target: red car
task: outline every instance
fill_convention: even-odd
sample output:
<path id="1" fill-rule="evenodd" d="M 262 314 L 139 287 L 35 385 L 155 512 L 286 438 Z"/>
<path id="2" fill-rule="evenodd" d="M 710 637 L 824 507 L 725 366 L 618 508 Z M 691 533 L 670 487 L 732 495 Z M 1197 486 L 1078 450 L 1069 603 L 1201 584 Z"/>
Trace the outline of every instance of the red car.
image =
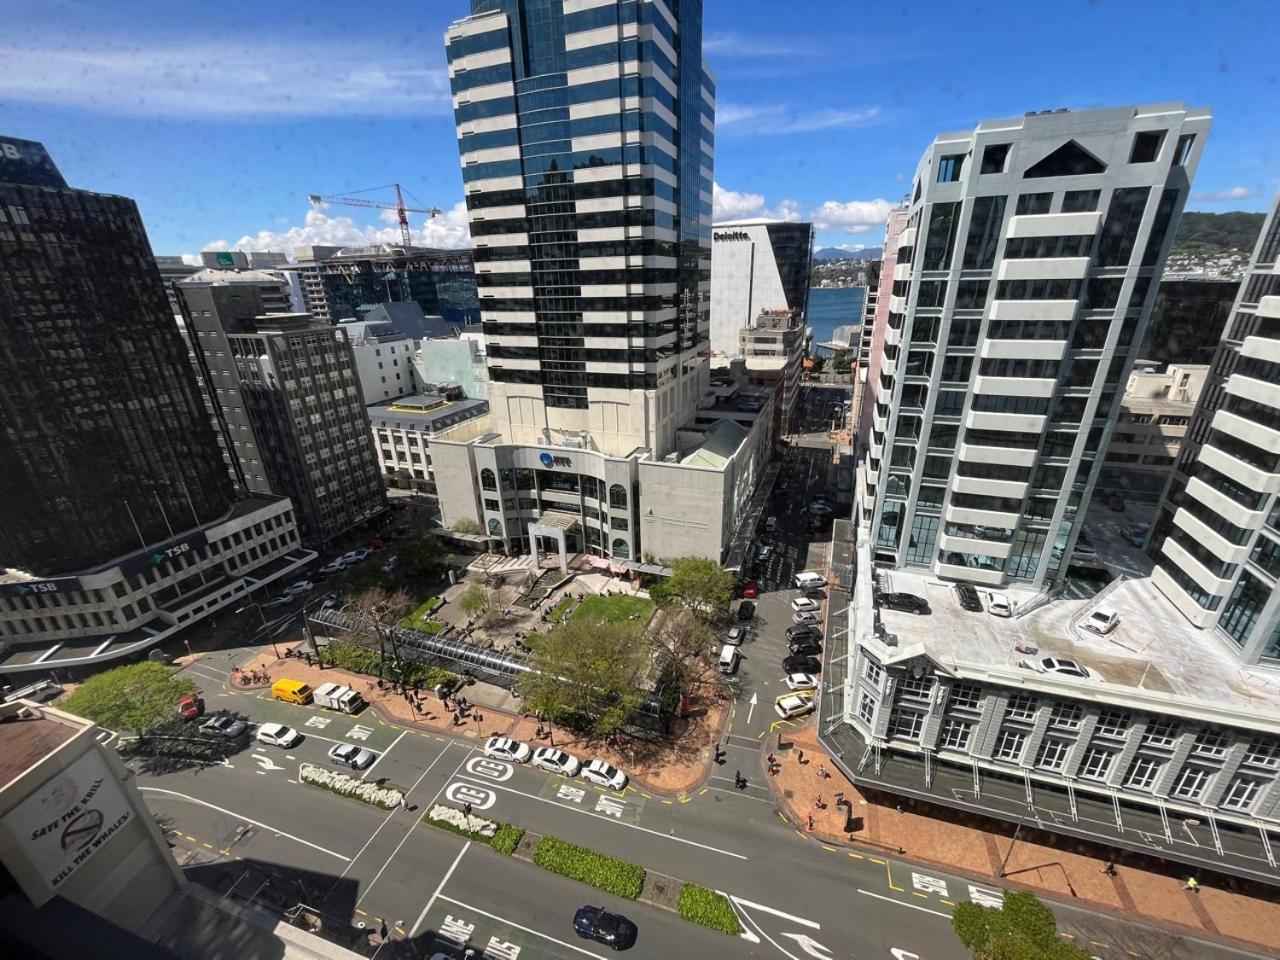
<path id="1" fill-rule="evenodd" d="M 180 718 L 188 721 L 199 717 L 203 712 L 203 703 L 201 699 L 198 695 L 189 694 L 181 698 L 177 706 L 177 712 Z"/>
<path id="2" fill-rule="evenodd" d="M 744 583 L 742 591 L 742 596 L 747 599 L 756 599 L 759 595 L 759 586 L 757 580 L 751 580 Z"/>

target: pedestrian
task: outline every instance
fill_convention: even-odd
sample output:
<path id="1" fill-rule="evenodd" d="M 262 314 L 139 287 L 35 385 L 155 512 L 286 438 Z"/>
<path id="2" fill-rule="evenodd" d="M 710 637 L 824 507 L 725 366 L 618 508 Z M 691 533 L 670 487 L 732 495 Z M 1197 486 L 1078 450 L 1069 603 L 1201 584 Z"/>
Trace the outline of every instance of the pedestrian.
<path id="1" fill-rule="evenodd" d="M 398 806 L 403 809 L 407 809 L 407 800 L 406 796 L 402 794 Z"/>
<path id="2" fill-rule="evenodd" d="M 804 753 L 802 749 L 797 751 L 797 762 L 802 765 L 804 764 Z"/>
<path id="3" fill-rule="evenodd" d="M 1184 889 L 1198 894 L 1200 889 L 1200 885 L 1198 881 L 1194 876 L 1190 876 L 1187 880 Z"/>
<path id="4" fill-rule="evenodd" d="M 472 813 L 472 805 L 469 801 L 464 803 L 463 808 L 464 815 L 469 818 Z"/>
<path id="5" fill-rule="evenodd" d="M 829 775 L 826 769 L 824 764 L 820 764 L 819 769 L 819 774 L 820 778 L 827 778 Z"/>
<path id="6" fill-rule="evenodd" d="M 1117 876 L 1116 868 L 1114 862 L 1108 861 L 1102 869 L 1102 872 L 1108 876 L 1113 878 Z"/>
<path id="7" fill-rule="evenodd" d="M 452 725 L 456 727 L 460 724 L 460 720 L 458 714 L 455 712 L 451 713 L 452 721 Z"/>
<path id="8" fill-rule="evenodd" d="M 387 940 L 389 932 L 387 924 L 386 924 L 385 920 L 381 922 L 380 928 L 379 935 L 382 940 Z"/>

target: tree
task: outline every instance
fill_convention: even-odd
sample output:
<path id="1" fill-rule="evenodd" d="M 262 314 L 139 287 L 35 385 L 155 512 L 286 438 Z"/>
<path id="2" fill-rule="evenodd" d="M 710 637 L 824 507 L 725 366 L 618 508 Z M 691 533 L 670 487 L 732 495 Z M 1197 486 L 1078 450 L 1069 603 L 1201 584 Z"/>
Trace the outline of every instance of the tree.
<path id="1" fill-rule="evenodd" d="M 414 609 L 415 605 L 411 596 L 404 590 L 388 591 L 380 587 L 371 587 L 356 595 L 345 609 L 355 620 L 350 639 L 359 645 L 369 647 L 376 646 L 379 652 L 379 679 L 384 678 L 387 656 L 387 643 L 390 639 L 394 658 L 399 661 L 399 654 L 391 627 L 397 624 Z"/>
<path id="2" fill-rule="evenodd" d="M 602 622 L 571 619 L 540 638 L 529 661 L 532 670 L 517 679 L 517 689 L 527 708 L 597 736 L 608 736 L 620 730 L 644 698 L 645 683 L 652 664 L 652 643 L 646 639 L 643 625 L 635 622 Z"/>
<path id="3" fill-rule="evenodd" d="M 483 532 L 482 526 L 476 521 L 470 518 L 460 518 L 451 525 L 451 529 L 456 533 L 477 535 Z"/>
<path id="4" fill-rule="evenodd" d="M 464 614 L 471 618 L 479 617 L 489 611 L 491 604 L 490 593 L 486 588 L 477 583 L 471 583 L 459 600 L 459 607 Z"/>
<path id="5" fill-rule="evenodd" d="M 677 678 L 682 686 L 686 686 L 698 674 L 698 661 L 714 648 L 717 638 L 716 630 L 690 609 L 679 609 L 665 617 L 655 639 L 660 666 L 664 676 Z"/>
<path id="6" fill-rule="evenodd" d="M 1002 908 L 985 907 L 968 901 L 959 902 L 953 910 L 952 927 L 958 938 L 973 954 L 975 960 L 1088 960 L 1088 952 L 1058 937 L 1055 917 L 1050 910 L 1031 893 L 1004 891 Z"/>
<path id="7" fill-rule="evenodd" d="M 650 590 L 650 597 L 661 606 L 680 604 L 704 617 L 709 618 L 727 609 L 733 597 L 734 575 L 709 558 L 691 556 L 676 559 L 671 563 L 672 573 L 665 581 L 657 584 Z"/>
<path id="8" fill-rule="evenodd" d="M 174 717 L 178 702 L 185 695 L 198 693 L 197 685 L 191 678 L 179 676 L 167 666 L 149 661 L 115 668 L 90 677 L 66 701 L 62 708 L 111 729 L 144 732 Z"/>
<path id="9" fill-rule="evenodd" d="M 401 542 L 397 551 L 397 575 L 406 582 L 420 582 L 436 577 L 446 564 L 444 547 L 436 537 L 425 533 L 414 533 L 405 537 Z"/>

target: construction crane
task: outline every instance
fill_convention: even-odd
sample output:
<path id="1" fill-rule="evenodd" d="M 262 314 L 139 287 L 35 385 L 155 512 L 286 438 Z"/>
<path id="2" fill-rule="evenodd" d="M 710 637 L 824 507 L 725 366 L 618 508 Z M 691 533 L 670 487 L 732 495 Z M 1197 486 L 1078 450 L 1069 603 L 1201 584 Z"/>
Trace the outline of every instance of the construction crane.
<path id="1" fill-rule="evenodd" d="M 358 207 L 381 209 L 394 209 L 397 213 L 404 247 L 412 247 L 412 240 L 407 216 L 408 212 L 426 213 L 432 218 L 443 214 L 442 210 L 437 207 L 426 208 L 406 207 L 404 202 L 402 186 L 398 183 L 367 189 L 344 195 L 309 195 L 308 200 L 318 206 L 327 203 Z M 396 196 L 396 203 L 383 202 L 358 198 L 357 194 L 367 193 L 394 188 Z"/>

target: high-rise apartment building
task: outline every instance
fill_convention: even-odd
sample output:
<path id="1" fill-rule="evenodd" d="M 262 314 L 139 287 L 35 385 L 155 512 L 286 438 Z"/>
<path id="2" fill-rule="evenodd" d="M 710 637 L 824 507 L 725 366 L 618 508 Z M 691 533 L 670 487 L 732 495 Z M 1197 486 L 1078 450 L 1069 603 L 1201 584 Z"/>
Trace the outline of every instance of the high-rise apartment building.
<path id="1" fill-rule="evenodd" d="M 1280 204 L 1279 200 L 1266 221 L 1227 324 L 1181 454 L 1151 546 L 1161 552 L 1152 580 L 1191 622 L 1221 638 L 1232 654 L 1246 663 L 1280 663 L 1280 525 L 1280 361 Z"/>
<path id="2" fill-rule="evenodd" d="M 813 224 L 765 220 L 743 220 L 714 224 L 712 248 L 710 331 L 712 353 L 731 356 L 740 355 L 739 332 L 751 326 L 764 311 L 790 311 L 802 327 L 806 322 L 814 231 Z"/>
<path id="3" fill-rule="evenodd" d="M 1160 274 L 1209 126 L 1209 113 L 1175 103 L 1080 112 L 1050 111 L 980 124 L 975 130 L 939 135 L 920 161 L 894 267 L 884 345 L 876 374 L 867 470 L 877 562 L 886 567 L 926 568 L 938 576 L 992 586 L 1021 582 L 1035 586 L 1060 579 L 1075 541 L 1137 345 L 1141 342 Z"/>
<path id="4" fill-rule="evenodd" d="M 906 201 L 890 212 L 886 222 L 885 242 L 874 294 L 869 288 L 864 303 L 864 328 L 860 342 L 858 379 L 855 383 L 855 404 L 858 411 L 855 429 L 855 447 L 859 461 L 870 443 L 877 409 L 884 410 L 881 402 L 880 371 L 884 357 L 892 294 L 898 267 L 899 238 L 907 227 L 910 212 Z M 874 506 L 874 493 L 868 485 L 864 501 L 856 506 L 869 522 Z M 895 343 L 900 342 L 901 328 L 894 332 Z M 881 412 L 879 427 L 883 434 L 884 416 Z M 909 273 L 909 263 L 903 266 L 902 273 Z"/>

